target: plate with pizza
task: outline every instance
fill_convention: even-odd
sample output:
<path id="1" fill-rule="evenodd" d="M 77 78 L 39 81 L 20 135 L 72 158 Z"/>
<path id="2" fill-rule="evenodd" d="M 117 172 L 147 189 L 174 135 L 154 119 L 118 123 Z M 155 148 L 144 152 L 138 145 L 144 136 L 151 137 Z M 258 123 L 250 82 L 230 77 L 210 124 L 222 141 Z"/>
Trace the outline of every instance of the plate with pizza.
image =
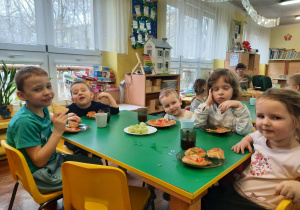
<path id="1" fill-rule="evenodd" d="M 175 120 L 169 120 L 165 118 L 161 118 L 159 119 L 154 119 L 148 120 L 147 124 L 154 127 L 169 127 L 177 123 L 176 122 Z"/>
<path id="2" fill-rule="evenodd" d="M 79 124 L 79 126 L 77 127 L 70 127 L 67 125 L 66 124 L 65 133 L 76 133 L 81 132 L 87 130 L 91 128 L 89 125 L 85 124 Z"/>
<path id="3" fill-rule="evenodd" d="M 195 168 L 212 168 L 222 166 L 225 162 L 225 158 L 223 150 L 219 148 L 214 148 L 205 152 L 204 150 L 200 148 L 195 147 L 193 148 L 187 149 L 189 150 L 178 152 L 176 156 L 177 160 L 187 166 Z"/>
<path id="4" fill-rule="evenodd" d="M 201 126 L 200 128 L 201 130 L 206 132 L 208 133 L 219 134 L 223 134 L 228 133 L 232 131 L 230 128 L 222 126 L 206 125 L 208 126 Z"/>

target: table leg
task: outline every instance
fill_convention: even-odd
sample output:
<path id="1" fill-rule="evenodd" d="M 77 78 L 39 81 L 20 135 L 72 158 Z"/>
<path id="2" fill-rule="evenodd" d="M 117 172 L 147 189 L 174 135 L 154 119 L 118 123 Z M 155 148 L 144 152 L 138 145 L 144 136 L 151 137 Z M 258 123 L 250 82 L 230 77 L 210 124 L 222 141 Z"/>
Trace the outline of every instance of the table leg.
<path id="1" fill-rule="evenodd" d="M 191 199 L 184 196 L 165 187 L 159 184 L 148 179 L 143 177 L 142 180 L 144 182 L 169 194 L 170 194 L 170 209 L 173 210 L 201 210 L 201 199 L 207 192 L 207 190 L 203 192 L 195 198 Z"/>

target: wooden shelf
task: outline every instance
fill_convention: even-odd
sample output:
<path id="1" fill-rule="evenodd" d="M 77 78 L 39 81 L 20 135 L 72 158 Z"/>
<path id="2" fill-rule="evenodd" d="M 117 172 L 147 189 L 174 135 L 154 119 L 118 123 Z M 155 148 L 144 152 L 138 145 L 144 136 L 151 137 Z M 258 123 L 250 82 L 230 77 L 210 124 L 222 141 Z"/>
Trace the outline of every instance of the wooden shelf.
<path id="1" fill-rule="evenodd" d="M 274 60 L 269 60 L 269 64 L 267 65 L 266 74 L 268 76 L 272 78 L 272 79 L 279 78 L 280 78 L 280 75 L 292 75 L 296 73 L 300 73 L 299 66 L 300 58 L 299 60 L 295 59 L 291 60 L 287 59 L 272 59 Z"/>
<path id="2" fill-rule="evenodd" d="M 156 79 L 161 80 L 176 80 L 177 82 L 176 92 L 179 94 L 180 80 L 180 75 L 178 74 L 172 74 L 164 75 L 166 74 L 158 75 L 146 75 L 130 74 L 126 74 L 125 77 L 126 86 L 125 91 L 125 103 L 128 104 L 140 106 L 144 107 L 148 107 L 148 114 L 159 113 L 157 112 L 162 112 L 164 111 L 162 107 L 158 105 L 158 100 L 160 92 L 161 91 L 147 92 L 146 94 L 146 79 L 149 83 L 149 79 L 150 80 L 152 84 L 154 84 Z M 159 85 L 152 85 L 154 86 L 158 86 Z"/>

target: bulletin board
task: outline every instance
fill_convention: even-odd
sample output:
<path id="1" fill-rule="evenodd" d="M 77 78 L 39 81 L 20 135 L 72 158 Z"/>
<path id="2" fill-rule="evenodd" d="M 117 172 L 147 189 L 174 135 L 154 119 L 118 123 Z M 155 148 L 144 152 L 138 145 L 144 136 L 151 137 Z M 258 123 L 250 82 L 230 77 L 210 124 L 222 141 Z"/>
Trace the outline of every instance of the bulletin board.
<path id="1" fill-rule="evenodd" d="M 157 1 L 159 0 L 132 0 L 132 34 L 130 35 L 130 39 L 132 47 L 135 49 L 142 47 L 149 37 L 157 38 Z"/>
<path id="2" fill-rule="evenodd" d="M 235 20 L 235 18 L 232 22 L 232 29 L 231 31 L 232 35 L 232 39 L 231 37 L 232 41 L 232 46 L 235 46 L 236 44 L 241 42 L 241 21 Z"/>

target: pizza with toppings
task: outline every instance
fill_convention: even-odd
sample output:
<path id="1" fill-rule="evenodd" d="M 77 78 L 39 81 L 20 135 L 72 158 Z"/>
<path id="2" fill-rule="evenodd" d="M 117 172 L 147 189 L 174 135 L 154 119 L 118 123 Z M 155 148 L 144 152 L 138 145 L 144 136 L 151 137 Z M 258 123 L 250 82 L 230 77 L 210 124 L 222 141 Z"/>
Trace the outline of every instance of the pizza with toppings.
<path id="1" fill-rule="evenodd" d="M 212 158 L 225 159 L 224 152 L 222 149 L 218 148 L 214 148 L 207 151 L 207 156 L 210 158 Z"/>
<path id="2" fill-rule="evenodd" d="M 221 126 L 219 126 L 215 129 L 211 128 L 206 128 L 206 131 L 209 133 L 226 133 L 231 131 L 231 129 Z"/>
<path id="3" fill-rule="evenodd" d="M 154 120 L 156 119 L 149 120 L 148 123 L 147 121 L 148 125 L 155 127 L 166 127 L 171 126 L 177 123 L 176 122 L 175 120 L 170 120 L 169 122 L 169 120 L 165 118 L 162 118 L 158 119 Z"/>
<path id="4" fill-rule="evenodd" d="M 77 128 L 66 127 L 65 130 L 65 132 L 75 132 L 73 133 L 77 132 L 80 132 L 81 131 L 80 128 L 77 127 Z"/>
<path id="5" fill-rule="evenodd" d="M 191 147 L 193 148 L 189 148 L 185 153 L 185 155 L 194 155 L 200 157 L 205 157 L 206 155 L 206 154 L 203 149 L 196 147 Z"/>
<path id="6" fill-rule="evenodd" d="M 205 166 L 210 165 L 211 163 L 210 161 L 206 161 L 204 157 L 200 157 L 195 155 L 187 155 L 183 157 L 182 160 L 183 163 L 192 164 L 190 165 Z"/>

